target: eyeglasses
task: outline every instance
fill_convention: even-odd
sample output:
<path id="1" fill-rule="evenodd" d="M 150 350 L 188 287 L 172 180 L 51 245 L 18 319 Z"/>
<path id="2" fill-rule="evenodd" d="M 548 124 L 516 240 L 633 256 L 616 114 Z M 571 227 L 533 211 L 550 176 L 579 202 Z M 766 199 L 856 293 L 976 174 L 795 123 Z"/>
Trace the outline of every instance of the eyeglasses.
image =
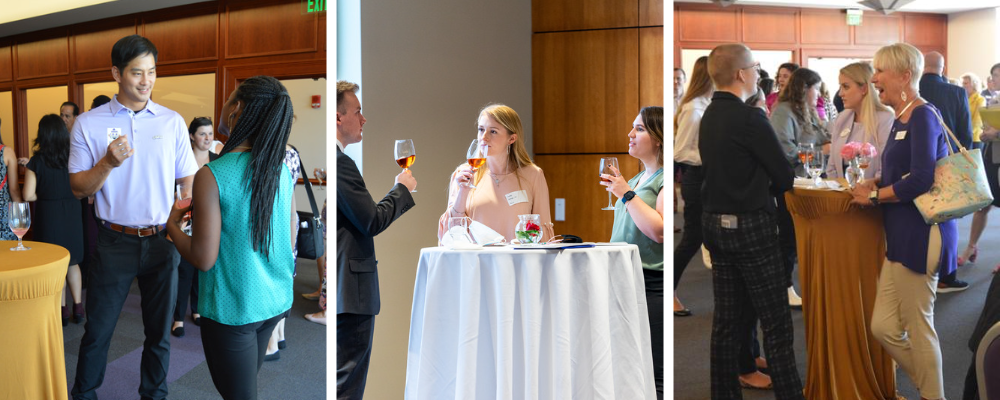
<path id="1" fill-rule="evenodd" d="M 755 63 L 749 66 L 741 68 L 741 70 L 744 69 L 748 69 L 752 68 L 757 72 L 759 72 L 761 70 L 761 66 L 759 62 L 755 62 Z"/>

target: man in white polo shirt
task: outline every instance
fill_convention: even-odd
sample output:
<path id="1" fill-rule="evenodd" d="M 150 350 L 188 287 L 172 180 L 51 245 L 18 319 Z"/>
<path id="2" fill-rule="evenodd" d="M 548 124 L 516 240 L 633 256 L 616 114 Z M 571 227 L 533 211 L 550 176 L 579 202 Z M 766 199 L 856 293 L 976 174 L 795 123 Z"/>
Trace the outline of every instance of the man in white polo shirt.
<path id="1" fill-rule="evenodd" d="M 74 399 L 97 399 L 96 390 L 103 382 L 111 338 L 133 279 L 138 279 L 145 337 L 140 368 L 141 380 L 138 391 L 142 399 L 162 399 L 167 397 L 166 377 L 169 363 L 169 329 L 176 297 L 178 253 L 166 236 L 164 226 L 174 199 L 174 185 L 185 184 L 190 189 L 197 167 L 190 145 L 184 120 L 179 114 L 151 101 L 150 96 L 155 82 L 157 50 L 149 40 L 136 34 L 119 40 L 112 48 L 112 75 L 118 83 L 119 90 L 108 107 L 100 107 L 78 116 L 72 130 L 69 164 L 70 184 L 78 199 L 93 195 L 100 224 L 97 246 L 97 262 L 89 269 L 86 302 L 87 321 L 80 348 L 74 386 L 71 393 Z"/>

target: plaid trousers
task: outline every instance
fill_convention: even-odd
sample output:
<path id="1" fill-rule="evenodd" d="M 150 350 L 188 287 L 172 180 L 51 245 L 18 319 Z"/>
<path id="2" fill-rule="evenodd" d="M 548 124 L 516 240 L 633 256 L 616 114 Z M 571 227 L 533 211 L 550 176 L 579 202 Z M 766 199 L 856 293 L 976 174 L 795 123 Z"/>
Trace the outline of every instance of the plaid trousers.
<path id="1" fill-rule="evenodd" d="M 763 342 L 776 399 L 803 400 L 803 387 L 797 370 L 793 346 L 793 328 L 787 294 L 787 272 L 782 262 L 779 247 L 776 217 L 764 210 L 733 215 L 737 217 L 736 229 L 722 228 L 721 214 L 702 213 L 702 225 L 706 248 L 711 252 L 715 308 L 711 341 L 711 399 L 716 400 L 743 399 L 738 377 L 738 360 L 741 342 L 745 340 L 744 316 L 756 310 L 763 333 Z"/>

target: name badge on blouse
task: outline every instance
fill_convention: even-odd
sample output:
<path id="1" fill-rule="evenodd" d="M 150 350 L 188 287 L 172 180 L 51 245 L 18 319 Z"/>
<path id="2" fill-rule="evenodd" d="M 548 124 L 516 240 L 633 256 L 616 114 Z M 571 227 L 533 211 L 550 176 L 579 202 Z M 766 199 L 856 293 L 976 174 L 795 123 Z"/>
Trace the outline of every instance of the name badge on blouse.
<path id="1" fill-rule="evenodd" d="M 900 131 L 896 133 L 895 140 L 901 140 L 905 139 L 907 132 L 907 131 L 903 130 L 905 131 Z"/>
<path id="2" fill-rule="evenodd" d="M 510 206 L 521 203 L 528 203 L 528 197 L 525 190 L 520 190 L 518 191 L 511 192 L 505 195 L 507 201 Z"/>
<path id="3" fill-rule="evenodd" d="M 840 133 L 840 137 L 846 137 L 850 134 L 851 130 L 850 128 L 846 128 Z"/>

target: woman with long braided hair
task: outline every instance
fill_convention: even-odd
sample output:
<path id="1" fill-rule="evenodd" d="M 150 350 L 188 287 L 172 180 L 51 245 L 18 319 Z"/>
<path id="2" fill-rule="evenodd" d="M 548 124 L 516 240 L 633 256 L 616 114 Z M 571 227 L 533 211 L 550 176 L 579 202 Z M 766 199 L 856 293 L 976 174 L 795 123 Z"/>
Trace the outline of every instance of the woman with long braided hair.
<path id="1" fill-rule="evenodd" d="M 275 326 L 286 315 L 292 304 L 294 263 L 292 251 L 296 231 L 294 223 L 295 206 L 293 196 L 294 182 L 283 160 L 292 122 L 293 108 L 285 87 L 275 77 L 257 76 L 246 80 L 232 93 L 222 109 L 218 131 L 230 136 L 218 159 L 207 164 L 195 175 L 193 205 L 179 201 L 172 209 L 167 228 L 180 254 L 199 270 L 199 312 L 202 317 L 202 339 L 213 382 L 224 399 L 256 399 L 257 375 L 264 359 L 268 341 Z M 181 230 L 182 216 L 193 208 L 192 234 L 189 238 Z"/>

